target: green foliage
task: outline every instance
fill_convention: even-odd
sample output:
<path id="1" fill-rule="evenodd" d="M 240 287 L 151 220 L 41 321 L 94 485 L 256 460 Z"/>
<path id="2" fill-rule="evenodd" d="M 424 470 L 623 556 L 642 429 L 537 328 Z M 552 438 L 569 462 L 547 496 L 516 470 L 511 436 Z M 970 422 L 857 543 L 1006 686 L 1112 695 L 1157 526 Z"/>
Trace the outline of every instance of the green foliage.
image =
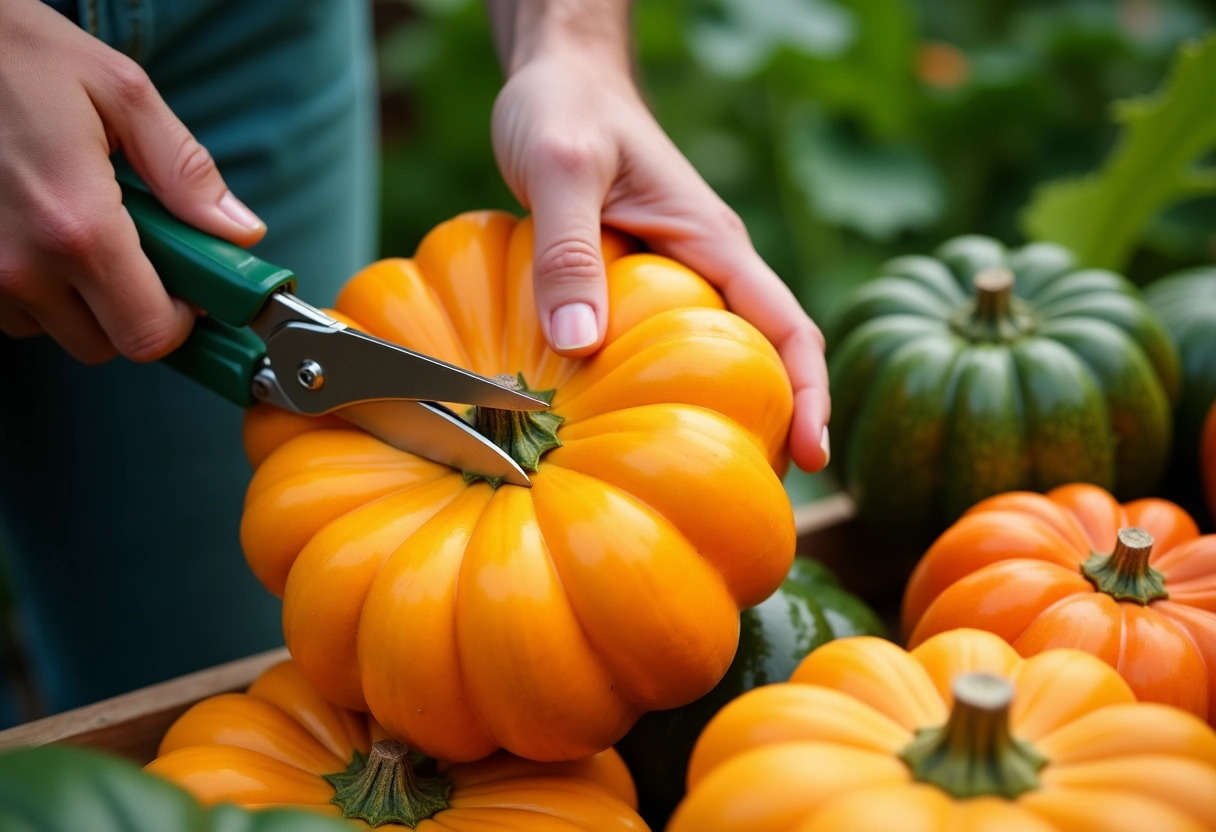
<path id="1" fill-rule="evenodd" d="M 1119 102 L 1114 117 L 1125 131 L 1100 172 L 1050 184 L 1039 189 L 1025 216 L 1025 227 L 1033 238 L 1058 242 L 1071 248 L 1081 262 L 1097 267 L 1121 270 L 1141 239 L 1146 225 L 1170 204 L 1180 200 L 1216 194 L 1216 166 L 1200 167 L 1199 162 L 1216 148 L 1216 110 L 1212 97 L 1212 83 L 1216 76 L 1216 32 L 1183 47 L 1168 81 L 1156 95 Z"/>
<path id="2" fill-rule="evenodd" d="M 828 332 L 852 289 L 894 255 L 930 251 L 944 239 L 963 233 L 985 233 L 1015 245 L 1023 241 L 1019 217 L 1040 183 L 1096 169 L 1117 135 L 1107 116 L 1111 101 L 1149 93 L 1159 85 L 1178 46 L 1216 21 L 1216 8 L 1200 0 L 730 0 L 635 0 L 634 27 L 639 82 L 660 123 L 714 189 L 743 217 L 757 249 L 793 289 L 804 306 Z M 460 210 L 493 206 L 519 210 L 497 172 L 489 143 L 490 108 L 501 81 L 482 0 L 381 1 L 380 6 L 413 11 L 381 22 L 382 80 L 386 89 L 383 253 L 408 254 L 428 228 Z M 1151 223 L 1128 274 L 1137 282 L 1212 258 L 1216 199 L 1207 198 L 1170 210 Z M 824 486 L 793 477 L 799 490 L 819 491 Z"/>

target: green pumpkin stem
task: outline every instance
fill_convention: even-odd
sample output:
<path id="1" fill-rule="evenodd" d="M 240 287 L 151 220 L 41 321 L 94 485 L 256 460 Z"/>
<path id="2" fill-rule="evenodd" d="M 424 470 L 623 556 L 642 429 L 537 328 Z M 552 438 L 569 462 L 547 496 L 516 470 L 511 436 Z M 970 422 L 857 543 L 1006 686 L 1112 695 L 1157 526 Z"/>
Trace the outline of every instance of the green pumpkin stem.
<path id="1" fill-rule="evenodd" d="M 517 411 L 474 406 L 467 415 L 476 430 L 506 452 L 524 469 L 535 472 L 544 453 L 562 444 L 555 434 L 564 417 L 550 411 Z M 495 376 L 493 380 L 502 386 L 551 402 L 555 390 L 537 391 L 528 388 L 521 372 L 517 377 L 506 374 Z M 466 482 L 484 479 L 495 489 L 501 485 L 503 479 L 467 471 L 463 475 Z"/>
<path id="2" fill-rule="evenodd" d="M 422 821 L 449 807 L 448 799 L 452 786 L 451 781 L 443 777 L 422 777 L 415 771 L 415 763 L 407 746 L 397 740 L 387 739 L 375 742 L 367 755 L 356 751 L 353 761 L 345 772 L 322 776 L 336 789 L 331 801 L 341 809 L 343 818 L 359 818 L 375 828 L 390 823 L 414 828 Z"/>
<path id="3" fill-rule="evenodd" d="M 1038 773 L 1047 761 L 1028 744 L 1012 736 L 1009 725 L 1009 712 L 1014 688 L 1006 679 L 987 673 L 969 673 L 958 677 L 953 683 L 954 703 L 946 723 L 937 727 L 920 730 L 899 756 L 909 766 L 915 780 L 935 785 L 956 799 L 965 799 L 981 796 L 997 796 L 1011 799 L 1039 787 Z"/>
<path id="4" fill-rule="evenodd" d="M 972 280 L 975 291 L 974 298 L 953 317 L 952 324 L 955 331 L 972 341 L 993 342 L 1009 342 L 1017 339 L 1034 329 L 1035 325 L 1033 313 L 1016 296 L 1013 291 L 1015 279 L 1013 272 L 1005 267 L 992 267 L 976 273 Z"/>
<path id="5" fill-rule="evenodd" d="M 1081 567 L 1083 575 L 1100 591 L 1119 601 L 1130 601 L 1145 605 L 1155 600 L 1168 598 L 1164 575 L 1149 564 L 1154 542 L 1153 537 L 1145 530 L 1133 527 L 1128 527 L 1119 530 L 1114 551 L 1109 554 L 1093 554 Z"/>

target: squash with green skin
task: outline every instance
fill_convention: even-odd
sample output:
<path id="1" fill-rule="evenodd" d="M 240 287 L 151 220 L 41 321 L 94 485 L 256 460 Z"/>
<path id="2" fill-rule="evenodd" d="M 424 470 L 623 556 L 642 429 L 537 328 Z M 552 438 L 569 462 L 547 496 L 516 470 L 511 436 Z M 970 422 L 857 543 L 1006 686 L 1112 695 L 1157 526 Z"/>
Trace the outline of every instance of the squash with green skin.
<path id="1" fill-rule="evenodd" d="M 1159 316 L 1172 336 L 1180 357 L 1181 381 L 1174 425 L 1175 434 L 1174 451 L 1167 479 L 1167 496 L 1181 504 L 1195 515 L 1199 515 L 1200 470 L 1195 461 L 1200 458 L 1200 439 L 1205 420 L 1216 401 L 1216 265 L 1186 270 L 1166 277 L 1148 286 L 1145 291 L 1146 302 Z"/>
<path id="2" fill-rule="evenodd" d="M 937 533 L 979 500 L 1008 490 L 1046 490 L 1066 482 L 1095 482 L 1126 499 L 1152 492 L 1165 468 L 1171 440 L 1171 405 L 1178 388 L 1178 359 L 1169 335 L 1133 285 L 1115 273 L 1093 269 L 1077 270 L 1069 252 L 1053 244 L 1039 243 L 1010 251 L 990 237 L 968 236 L 947 241 L 933 256 L 900 257 L 884 265 L 880 277 L 859 288 L 836 326 L 830 369 L 836 461 L 866 525 L 916 538 Z"/>
<path id="3" fill-rule="evenodd" d="M 230 805 L 204 808 L 182 788 L 144 772 L 130 762 L 86 750 L 64 746 L 45 746 L 0 754 L 0 828 L 6 832 L 350 832 L 350 823 L 293 810 L 246 811 Z"/>
<path id="4" fill-rule="evenodd" d="M 797 557 L 780 588 L 764 602 L 741 613 L 739 648 L 724 678 L 709 694 L 682 708 L 646 713 L 616 747 L 633 775 L 638 790 L 639 812 L 652 829 L 661 829 L 684 794 L 687 764 L 697 738 L 716 712 L 738 696 L 761 685 L 787 681 L 799 662 L 813 649 L 835 638 L 857 635 L 885 635 L 885 627 L 873 609 L 841 587 L 828 568 L 810 558 Z"/>

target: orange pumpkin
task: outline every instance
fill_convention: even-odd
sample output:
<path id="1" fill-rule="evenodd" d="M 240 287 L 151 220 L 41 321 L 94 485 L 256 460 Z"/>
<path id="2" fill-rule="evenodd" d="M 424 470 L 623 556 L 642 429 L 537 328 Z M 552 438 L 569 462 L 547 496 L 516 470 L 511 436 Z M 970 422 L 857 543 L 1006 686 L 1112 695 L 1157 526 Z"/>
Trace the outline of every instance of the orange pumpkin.
<path id="1" fill-rule="evenodd" d="M 159 755 L 146 769 L 183 787 L 206 805 L 229 803 L 252 808 L 284 806 L 356 819 L 362 827 L 396 823 L 425 832 L 574 830 L 636 832 L 647 828 L 636 813 L 636 790 L 621 758 L 611 749 L 577 762 L 535 763 L 500 752 L 479 762 L 461 764 L 437 763 L 411 754 L 401 742 L 387 738 L 372 719 L 325 702 L 290 661 L 269 668 L 244 694 L 225 694 L 198 702 L 174 723 L 162 740 Z"/>
<path id="2" fill-rule="evenodd" d="M 1206 490 L 1211 522 L 1216 525 L 1216 401 L 1208 412 L 1204 428 L 1201 451 L 1201 465 L 1204 485 Z"/>
<path id="3" fill-rule="evenodd" d="M 505 420 L 490 410 L 473 419 L 531 470 L 532 488 L 500 486 L 397 450 L 360 431 L 256 408 L 247 419 L 247 444 L 257 469 L 247 494 L 241 542 L 258 579 L 282 598 L 285 641 L 303 672 L 327 698 L 348 708 L 370 711 L 391 735 L 447 761 L 479 759 L 499 747 L 536 760 L 577 759 L 614 744 L 644 711 L 682 706 L 709 691 L 725 672 L 737 647 L 739 612 L 775 591 L 792 562 L 795 534 L 791 510 L 780 481 L 793 396 L 779 356 L 758 331 L 729 311 L 706 281 L 670 259 L 626 252 L 619 237 L 604 240 L 611 314 L 605 346 L 590 359 L 568 360 L 548 350 L 533 306 L 531 223 L 500 213 L 462 214 L 425 237 L 413 259 L 382 260 L 355 276 L 338 297 L 337 312 L 366 331 L 489 376 L 517 373 L 532 390 L 552 390 L 552 413 Z"/>
<path id="4" fill-rule="evenodd" d="M 1126 683 L 1104 663 L 1078 650 L 1053 650 L 1025 660 L 995 635 L 975 630 L 958 630 L 936 636 L 909 653 L 873 636 L 832 641 L 808 655 L 787 683 L 756 688 L 725 707 L 706 728 L 694 749 L 688 774 L 689 792 L 666 832 L 858 832 L 866 829 L 929 832 L 1100 830 L 1107 832 L 1199 832 L 1216 828 L 1216 733 L 1194 716 L 1167 706 L 1136 702 Z"/>
<path id="5" fill-rule="evenodd" d="M 913 572 L 904 598 L 903 625 L 912 647 L 934 634 L 958 627 L 974 627 L 995 632 L 1027 657 L 1053 647 L 1074 647 L 1096 655 L 1118 670 L 1140 699 L 1179 706 L 1211 722 L 1216 716 L 1216 536 L 1200 536 L 1193 518 L 1170 501 L 1149 498 L 1121 505 L 1108 493 L 1093 485 L 1067 485 L 1042 495 L 1015 491 L 980 502 L 938 538 Z"/>

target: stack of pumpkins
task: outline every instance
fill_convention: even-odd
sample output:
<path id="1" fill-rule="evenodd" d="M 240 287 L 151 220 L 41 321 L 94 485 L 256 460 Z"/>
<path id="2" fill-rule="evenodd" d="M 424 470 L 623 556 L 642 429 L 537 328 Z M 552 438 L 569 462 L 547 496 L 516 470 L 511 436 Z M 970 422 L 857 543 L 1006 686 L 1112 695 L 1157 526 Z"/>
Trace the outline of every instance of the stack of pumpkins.
<path id="1" fill-rule="evenodd" d="M 883 638 L 883 622 L 810 558 L 794 558 L 794 518 L 781 484 L 793 397 L 777 351 L 693 272 L 604 232 L 612 315 L 605 348 L 587 360 L 566 360 L 548 351 L 533 307 L 530 222 L 486 211 L 457 217 L 428 234 L 413 258 L 378 262 L 354 277 L 337 300 L 337 315 L 356 327 L 487 375 L 506 373 L 553 405 L 547 414 L 468 413 L 481 430 L 532 472 L 532 489 L 497 485 L 396 450 L 334 418 L 309 419 L 261 406 L 246 419 L 246 450 L 256 469 L 246 500 L 241 540 L 256 576 L 284 601 L 284 633 L 293 660 L 268 670 L 247 692 L 202 701 L 174 723 L 149 769 L 210 805 L 297 806 L 364 825 L 432 830 L 739 830 L 1216 830 L 1216 624 L 1216 545 L 1179 506 L 1149 495 L 1166 470 L 1177 401 L 1177 465 L 1195 467 L 1201 410 L 1216 400 L 1216 271 L 1184 275 L 1153 290 L 1163 318 L 1176 322 L 1185 370 L 1166 329 L 1129 283 L 1109 272 L 1076 269 L 1063 249 L 1040 245 L 1012 252 L 983 237 L 955 239 L 933 257 L 900 258 L 862 289 L 838 325 L 831 364 L 837 461 L 867 526 L 908 547 L 934 541 L 908 582 L 902 621 L 910 652 Z M 1216 414 L 1206 418 L 1208 473 L 1216 477 Z"/>

